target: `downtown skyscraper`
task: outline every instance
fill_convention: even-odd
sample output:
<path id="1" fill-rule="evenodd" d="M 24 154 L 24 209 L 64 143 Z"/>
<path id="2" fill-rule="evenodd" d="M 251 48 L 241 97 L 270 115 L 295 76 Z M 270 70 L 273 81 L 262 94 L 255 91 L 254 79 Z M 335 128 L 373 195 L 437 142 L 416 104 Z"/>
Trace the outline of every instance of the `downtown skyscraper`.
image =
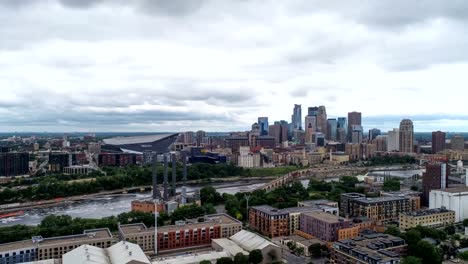
<path id="1" fill-rule="evenodd" d="M 360 112 L 349 112 L 348 115 L 348 141 L 351 141 L 352 139 L 353 126 L 356 130 L 357 127 L 355 126 L 361 126 L 361 132 L 362 130 L 362 116 Z"/>
<path id="2" fill-rule="evenodd" d="M 295 104 L 294 106 L 292 118 L 292 129 L 295 130 L 302 130 L 302 109 L 300 104 Z"/>
<path id="3" fill-rule="evenodd" d="M 400 123 L 400 128 L 399 133 L 400 131 L 399 140 L 399 151 L 403 153 L 412 153 L 414 152 L 413 148 L 414 144 L 414 130 L 413 123 L 411 120 L 407 119 L 403 119 Z"/>

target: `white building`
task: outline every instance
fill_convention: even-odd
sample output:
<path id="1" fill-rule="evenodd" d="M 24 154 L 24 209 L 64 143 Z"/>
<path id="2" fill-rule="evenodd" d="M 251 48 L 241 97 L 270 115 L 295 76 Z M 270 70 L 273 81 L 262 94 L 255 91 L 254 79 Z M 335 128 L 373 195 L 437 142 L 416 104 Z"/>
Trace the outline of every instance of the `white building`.
<path id="1" fill-rule="evenodd" d="M 83 245 L 63 255 L 62 260 L 62 264 L 133 264 L 150 264 L 149 260 L 142 250 L 138 245 L 126 241 L 122 241 L 106 249 L 104 249 L 89 245 Z"/>
<path id="2" fill-rule="evenodd" d="M 446 209 L 455 211 L 455 221 L 458 222 L 462 221 L 468 218 L 468 186 L 461 186 L 463 187 L 450 188 L 438 190 L 434 190 L 430 191 L 429 198 L 429 209 L 445 207 Z"/>
<path id="3" fill-rule="evenodd" d="M 246 168 L 256 168 L 261 167 L 261 157 L 260 153 L 253 153 L 250 151 L 250 147 L 246 147 L 242 146 L 241 148 L 240 146 L 240 154 L 238 158 L 238 166 Z"/>
<path id="4" fill-rule="evenodd" d="M 392 151 L 399 151 L 399 129 L 395 128 L 391 131 L 388 131 L 387 144 L 387 151 L 391 152 Z"/>

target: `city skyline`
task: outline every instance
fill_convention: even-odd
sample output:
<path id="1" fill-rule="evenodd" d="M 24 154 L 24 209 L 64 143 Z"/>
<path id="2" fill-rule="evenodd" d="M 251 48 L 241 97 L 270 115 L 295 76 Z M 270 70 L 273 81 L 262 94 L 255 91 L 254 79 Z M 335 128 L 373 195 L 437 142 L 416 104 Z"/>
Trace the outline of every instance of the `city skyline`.
<path id="1" fill-rule="evenodd" d="M 468 69 L 466 43 L 468 3 L 439 1 L 380 1 L 376 3 L 361 3 L 358 9 L 355 1 L 289 1 L 284 3 L 257 1 L 162 1 L 51 0 L 47 1 L 4 1 L 0 2 L 0 59 L 0 132 L 104 132 L 221 131 L 246 131 L 260 117 L 268 117 L 270 125 L 279 120 L 291 121 L 294 104 L 302 105 L 302 123 L 308 107 L 326 105 L 328 118 L 347 117 L 348 112 L 361 111 L 364 131 L 375 128 L 385 132 L 398 127 L 401 120 L 412 119 L 415 132 L 468 132 L 468 118 L 463 101 L 454 100 L 468 95 L 464 85 L 468 80 L 465 73 Z"/>

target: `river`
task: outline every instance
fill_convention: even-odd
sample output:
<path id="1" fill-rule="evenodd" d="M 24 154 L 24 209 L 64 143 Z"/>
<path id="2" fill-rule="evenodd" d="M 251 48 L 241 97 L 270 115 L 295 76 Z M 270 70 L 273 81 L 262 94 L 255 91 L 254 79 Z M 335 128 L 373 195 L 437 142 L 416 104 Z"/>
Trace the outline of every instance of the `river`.
<path id="1" fill-rule="evenodd" d="M 24 215 L 17 217 L 12 217 L 0 220 L 0 227 L 5 226 L 10 226 L 19 224 L 26 225 L 36 225 L 40 223 L 42 219 L 51 214 L 60 215 L 69 215 L 73 217 L 90 218 L 101 218 L 120 214 L 131 210 L 131 201 L 138 199 L 148 198 L 151 196 L 151 192 L 142 192 L 144 193 L 127 194 L 109 195 L 101 197 L 91 198 L 87 200 L 66 204 L 62 204 L 55 206 L 44 208 L 38 208 L 26 210 Z M 223 193 L 234 194 L 238 192 L 250 192 L 265 184 L 265 182 L 241 182 L 221 183 L 217 183 L 211 184 L 218 192 Z M 191 193 L 202 188 L 204 186 L 187 186 L 187 192 Z M 180 188 L 178 188 L 178 192 L 180 192 Z"/>
<path id="2" fill-rule="evenodd" d="M 149 198 L 152 194 L 149 192 L 142 193 L 109 195 L 101 197 L 91 198 L 87 200 L 44 208 L 38 208 L 26 210 L 24 215 L 17 217 L 12 217 L 0 220 L 0 227 L 5 226 L 10 226 L 19 224 L 30 225 L 36 225 L 40 223 L 42 219 L 51 214 L 62 215 L 66 214 L 73 217 L 90 218 L 99 218 L 117 215 L 124 212 L 129 212 L 131 209 L 131 201 L 138 199 Z M 255 181 L 256 182 L 241 181 L 236 182 L 224 183 L 215 183 L 211 184 L 218 192 L 223 193 L 234 194 L 238 192 L 250 192 L 265 184 L 265 182 Z M 422 173 L 422 170 L 411 170 L 405 171 L 392 171 L 390 175 L 401 177 L 409 177 L 413 175 Z M 202 188 L 204 186 L 187 186 L 188 193 L 191 193 Z M 309 179 L 300 180 L 304 187 L 308 187 Z M 327 182 L 340 180 L 338 178 L 327 178 Z M 383 172 L 374 172 L 374 173 L 383 175 Z M 180 187 L 176 190 L 180 193 Z"/>

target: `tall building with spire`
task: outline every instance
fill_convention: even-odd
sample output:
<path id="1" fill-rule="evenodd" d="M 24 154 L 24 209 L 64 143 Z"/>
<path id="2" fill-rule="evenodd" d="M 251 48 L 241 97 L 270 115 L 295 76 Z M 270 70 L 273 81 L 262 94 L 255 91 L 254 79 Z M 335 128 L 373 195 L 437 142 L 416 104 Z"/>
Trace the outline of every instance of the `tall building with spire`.
<path id="1" fill-rule="evenodd" d="M 399 134 L 400 132 L 399 139 L 399 151 L 403 153 L 412 153 L 414 152 L 413 148 L 414 144 L 414 130 L 413 123 L 411 120 L 407 119 L 403 119 L 400 123 L 400 129 Z"/>

